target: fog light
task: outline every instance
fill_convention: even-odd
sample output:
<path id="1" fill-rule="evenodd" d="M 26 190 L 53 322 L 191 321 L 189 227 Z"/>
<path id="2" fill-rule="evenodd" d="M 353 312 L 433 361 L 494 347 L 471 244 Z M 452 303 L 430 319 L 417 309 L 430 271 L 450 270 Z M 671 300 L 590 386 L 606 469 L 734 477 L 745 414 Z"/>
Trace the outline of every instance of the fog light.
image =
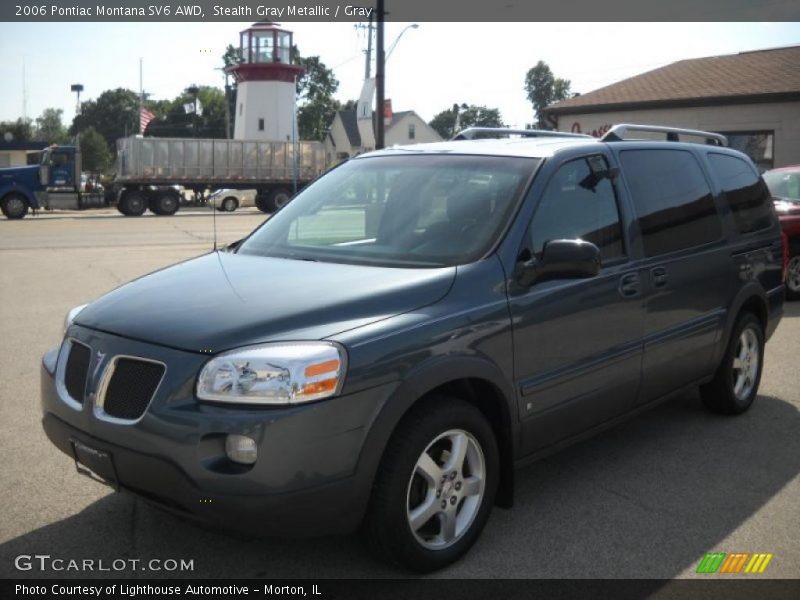
<path id="1" fill-rule="evenodd" d="M 247 436 L 235 434 L 231 434 L 227 436 L 225 446 L 226 453 L 229 459 L 240 464 L 255 464 L 257 457 L 257 449 L 255 440 Z"/>

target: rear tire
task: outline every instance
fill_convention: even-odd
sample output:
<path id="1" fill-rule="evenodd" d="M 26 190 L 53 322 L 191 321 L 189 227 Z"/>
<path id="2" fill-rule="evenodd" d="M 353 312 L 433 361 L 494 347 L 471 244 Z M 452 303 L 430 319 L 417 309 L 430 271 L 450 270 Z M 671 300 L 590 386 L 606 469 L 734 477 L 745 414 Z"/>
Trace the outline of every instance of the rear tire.
<path id="1" fill-rule="evenodd" d="M 713 412 L 729 415 L 738 415 L 749 409 L 756 397 L 763 368 L 764 346 L 764 337 L 763 328 L 759 319 L 751 313 L 747 312 L 741 314 L 732 331 L 728 346 L 713 380 L 700 388 L 701 397 L 706 407 Z"/>
<path id="2" fill-rule="evenodd" d="M 149 207 L 153 213 L 162 216 L 170 216 L 175 214 L 179 208 L 179 199 L 177 195 L 173 193 L 168 192 L 159 194 L 150 200 Z"/>
<path id="3" fill-rule="evenodd" d="M 493 505 L 499 479 L 499 453 L 493 430 L 481 412 L 472 405 L 457 398 L 436 395 L 413 409 L 402 420 L 390 439 L 375 479 L 371 500 L 363 525 L 363 533 L 373 548 L 387 560 L 418 572 L 427 572 L 439 569 L 455 561 L 468 551 L 486 524 Z"/>
<path id="4" fill-rule="evenodd" d="M 127 216 L 140 216 L 145 212 L 148 207 L 148 198 L 146 193 L 142 191 L 130 191 L 128 192 L 124 192 L 119 202 L 118 210 L 123 214 Z"/>
<path id="5" fill-rule="evenodd" d="M 789 260 L 787 272 L 786 289 L 786 297 L 790 300 L 796 300 L 800 299 L 800 241 L 794 241 L 790 243 L 789 252 Z"/>
<path id="6" fill-rule="evenodd" d="M 27 214 L 29 207 L 27 200 L 25 197 L 19 194 L 12 193 L 5 196 L 0 203 L 0 209 L 5 216 L 10 220 L 22 219 Z"/>
<path id="7" fill-rule="evenodd" d="M 292 197 L 290 192 L 283 188 L 277 188 L 270 192 L 268 200 L 268 205 L 272 212 L 277 211 L 290 202 Z"/>

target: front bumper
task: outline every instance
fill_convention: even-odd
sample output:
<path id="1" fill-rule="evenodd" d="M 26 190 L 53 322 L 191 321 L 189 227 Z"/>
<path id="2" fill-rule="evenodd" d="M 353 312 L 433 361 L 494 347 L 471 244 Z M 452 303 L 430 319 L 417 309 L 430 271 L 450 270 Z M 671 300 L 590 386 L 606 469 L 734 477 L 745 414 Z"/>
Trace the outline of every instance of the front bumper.
<path id="1" fill-rule="evenodd" d="M 302 406 L 287 408 L 246 408 L 198 403 L 194 397 L 194 378 L 208 357 L 138 342 L 73 326 L 68 335 L 94 350 L 82 408 L 62 399 L 56 381 L 57 348 L 45 355 L 41 371 L 41 392 L 44 430 L 52 443 L 72 458 L 72 440 L 112 455 L 119 487 L 171 511 L 249 533 L 273 535 L 308 536 L 347 533 L 356 529 L 366 509 L 372 479 L 360 471 L 361 453 L 368 430 L 394 389 L 393 384 Z M 120 353 L 158 360 L 167 364 L 167 372 L 143 418 L 133 424 L 121 424 L 103 420 L 93 410 L 94 394 L 103 370 L 102 362 Z M 258 446 L 258 461 L 250 467 L 229 462 L 224 451 L 224 438 L 233 432 L 254 437 Z"/>

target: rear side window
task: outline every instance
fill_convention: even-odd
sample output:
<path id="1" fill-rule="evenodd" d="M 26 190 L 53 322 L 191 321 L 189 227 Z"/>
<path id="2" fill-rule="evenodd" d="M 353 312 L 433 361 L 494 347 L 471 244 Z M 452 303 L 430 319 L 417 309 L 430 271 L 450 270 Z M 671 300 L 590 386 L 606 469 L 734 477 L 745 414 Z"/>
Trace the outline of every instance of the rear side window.
<path id="1" fill-rule="evenodd" d="M 714 153 L 709 153 L 709 161 L 721 184 L 727 202 L 733 215 L 735 226 L 740 233 L 747 233 L 767 228 L 772 225 L 773 217 L 770 193 L 766 185 L 747 162 L 737 157 Z"/>
<path id="2" fill-rule="evenodd" d="M 581 239 L 592 242 L 600 249 L 602 259 L 607 260 L 624 256 L 622 232 L 614 187 L 609 178 L 595 174 L 608 168 L 603 156 L 595 155 L 588 158 L 577 159 L 562 165 L 550 180 L 536 210 L 530 229 L 530 243 L 535 255 L 540 256 L 545 244 L 554 239 Z M 595 169 L 591 168 L 589 160 L 595 165 Z"/>
<path id="3" fill-rule="evenodd" d="M 629 187 L 636 210 L 646 257 L 655 256 L 668 253 L 718 240 L 722 237 L 722 225 L 708 184 L 694 155 L 689 151 L 665 149 L 649 150 L 627 150 L 620 153 L 622 167 Z"/>

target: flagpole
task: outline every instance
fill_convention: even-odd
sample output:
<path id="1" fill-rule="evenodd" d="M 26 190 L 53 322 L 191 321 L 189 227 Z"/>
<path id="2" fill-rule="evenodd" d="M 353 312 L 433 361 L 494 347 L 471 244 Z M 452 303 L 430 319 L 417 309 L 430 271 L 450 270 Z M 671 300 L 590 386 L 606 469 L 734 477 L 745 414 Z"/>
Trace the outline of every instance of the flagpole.
<path id="1" fill-rule="evenodd" d="M 140 56 L 139 63 L 139 68 L 140 90 L 140 105 L 139 109 L 140 125 L 140 134 L 143 135 L 144 131 L 141 124 L 142 120 L 142 116 L 144 107 L 144 102 L 143 79 L 143 60 Z"/>

